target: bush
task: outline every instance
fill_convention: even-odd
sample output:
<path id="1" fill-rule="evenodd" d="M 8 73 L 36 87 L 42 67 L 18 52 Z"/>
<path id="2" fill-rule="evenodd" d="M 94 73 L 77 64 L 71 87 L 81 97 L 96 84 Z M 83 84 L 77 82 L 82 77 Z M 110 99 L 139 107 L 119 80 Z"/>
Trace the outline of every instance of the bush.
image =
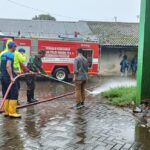
<path id="1" fill-rule="evenodd" d="M 112 104 L 119 106 L 129 106 L 133 104 L 133 102 L 134 104 L 137 98 L 136 95 L 136 87 L 119 87 L 117 88 L 113 88 L 105 92 L 101 93 L 101 96 L 109 99 Z"/>

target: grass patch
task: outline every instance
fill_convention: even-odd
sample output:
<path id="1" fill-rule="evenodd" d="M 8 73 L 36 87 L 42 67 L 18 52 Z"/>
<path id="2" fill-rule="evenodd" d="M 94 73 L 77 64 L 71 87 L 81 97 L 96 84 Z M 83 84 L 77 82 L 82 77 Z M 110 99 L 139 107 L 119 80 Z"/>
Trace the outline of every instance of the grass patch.
<path id="1" fill-rule="evenodd" d="M 133 102 L 134 104 L 137 98 L 136 93 L 136 87 L 116 87 L 118 88 L 113 88 L 105 92 L 101 93 L 101 96 L 106 98 L 109 99 L 110 102 L 115 105 L 120 106 L 129 106 L 133 105 Z"/>

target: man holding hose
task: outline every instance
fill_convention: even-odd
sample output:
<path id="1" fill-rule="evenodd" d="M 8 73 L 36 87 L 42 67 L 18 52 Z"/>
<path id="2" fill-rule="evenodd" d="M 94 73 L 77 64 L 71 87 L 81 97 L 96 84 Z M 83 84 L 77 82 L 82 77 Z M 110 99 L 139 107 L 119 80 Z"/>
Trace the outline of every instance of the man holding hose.
<path id="1" fill-rule="evenodd" d="M 5 116 L 9 116 L 15 118 L 20 118 L 21 116 L 21 114 L 18 114 L 16 111 L 18 95 L 18 87 L 17 83 L 14 78 L 15 78 L 16 74 L 15 75 L 13 64 L 14 66 L 14 53 L 16 49 L 16 45 L 15 42 L 9 42 L 8 45 L 8 51 L 2 54 L 1 59 L 1 76 L 2 90 L 3 98 L 7 90 L 10 83 L 13 82 L 13 84 L 7 97 L 5 101 L 4 102 L 4 108 Z"/>
<path id="2" fill-rule="evenodd" d="M 35 55 L 31 56 L 27 65 L 28 69 L 33 72 L 37 73 L 41 73 L 46 75 L 46 74 L 42 67 L 42 62 L 41 58 L 45 57 L 46 52 L 44 50 L 40 50 L 42 51 L 39 51 L 37 55 Z M 34 75 L 28 75 L 26 79 L 27 89 L 27 99 L 28 103 L 33 103 L 37 101 L 34 97 L 35 84 L 36 76 Z"/>
<path id="3" fill-rule="evenodd" d="M 27 61 L 27 56 L 24 49 L 22 48 L 18 49 L 20 50 L 15 50 L 14 55 L 14 64 L 13 62 L 14 71 L 16 74 L 20 74 L 24 71 L 27 71 L 22 69 L 26 68 L 25 67 L 25 65 L 23 63 Z M 1 59 L 2 54 L 6 53 L 6 51 L 7 53 L 9 49 L 8 46 L 9 42 L 13 42 L 13 40 L 12 39 L 8 39 L 6 42 L 5 48 L 4 51 L 1 52 L 0 57 L 0 61 Z M 18 89 L 20 89 L 20 86 L 19 79 L 16 81 L 18 85 Z M 19 101 L 17 101 L 17 104 L 19 104 Z"/>

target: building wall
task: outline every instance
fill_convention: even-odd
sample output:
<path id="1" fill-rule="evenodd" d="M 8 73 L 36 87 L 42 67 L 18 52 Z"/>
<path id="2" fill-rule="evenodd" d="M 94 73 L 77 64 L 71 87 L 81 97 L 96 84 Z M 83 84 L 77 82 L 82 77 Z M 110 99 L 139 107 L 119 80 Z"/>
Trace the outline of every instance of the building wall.
<path id="1" fill-rule="evenodd" d="M 100 75 L 120 75 L 120 63 L 122 59 L 123 55 L 125 55 L 125 53 L 128 57 L 129 62 L 131 62 L 131 59 L 137 54 L 137 50 L 133 49 L 127 50 L 129 49 L 118 49 L 112 48 L 114 49 L 109 48 L 105 49 L 105 48 L 103 49 L 102 47 L 101 51 L 100 62 L 99 60 L 100 65 L 99 65 L 100 67 L 99 71 Z M 130 75 L 131 71 L 130 69 L 129 73 Z"/>

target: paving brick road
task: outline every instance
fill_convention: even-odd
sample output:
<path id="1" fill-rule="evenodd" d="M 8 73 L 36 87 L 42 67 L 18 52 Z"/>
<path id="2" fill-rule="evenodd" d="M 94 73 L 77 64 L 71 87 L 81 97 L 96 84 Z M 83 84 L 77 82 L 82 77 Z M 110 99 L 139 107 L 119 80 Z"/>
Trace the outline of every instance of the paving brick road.
<path id="1" fill-rule="evenodd" d="M 23 115 L 21 120 L 11 120 L 0 115 L 0 149 L 3 150 L 42 150 L 111 150 L 109 149 L 116 150 L 135 150 L 135 149 L 139 150 L 143 148 L 143 144 L 139 142 L 136 138 L 136 134 L 140 134 L 140 130 L 134 117 L 130 113 L 118 108 L 100 103 L 94 99 L 89 97 L 90 100 L 86 103 L 86 108 L 79 110 L 73 110 L 69 108 L 73 103 L 72 101 L 73 97 L 69 97 L 57 100 L 31 107 L 20 110 Z"/>
<path id="2" fill-rule="evenodd" d="M 0 150 L 149 150 L 150 146 L 150 129 L 142 127 L 142 125 L 138 121 L 130 112 L 125 109 L 118 108 L 101 103 L 101 99 L 94 97 L 88 97 L 85 108 L 78 110 L 74 110 L 69 108 L 73 105 L 74 95 L 49 102 L 26 108 L 19 110 L 22 115 L 22 120 L 5 118 L 0 114 Z M 63 86 L 56 90 L 63 90 Z M 25 93 L 21 93 L 21 95 L 25 95 Z M 43 93 L 41 90 L 42 95 L 43 97 Z"/>

